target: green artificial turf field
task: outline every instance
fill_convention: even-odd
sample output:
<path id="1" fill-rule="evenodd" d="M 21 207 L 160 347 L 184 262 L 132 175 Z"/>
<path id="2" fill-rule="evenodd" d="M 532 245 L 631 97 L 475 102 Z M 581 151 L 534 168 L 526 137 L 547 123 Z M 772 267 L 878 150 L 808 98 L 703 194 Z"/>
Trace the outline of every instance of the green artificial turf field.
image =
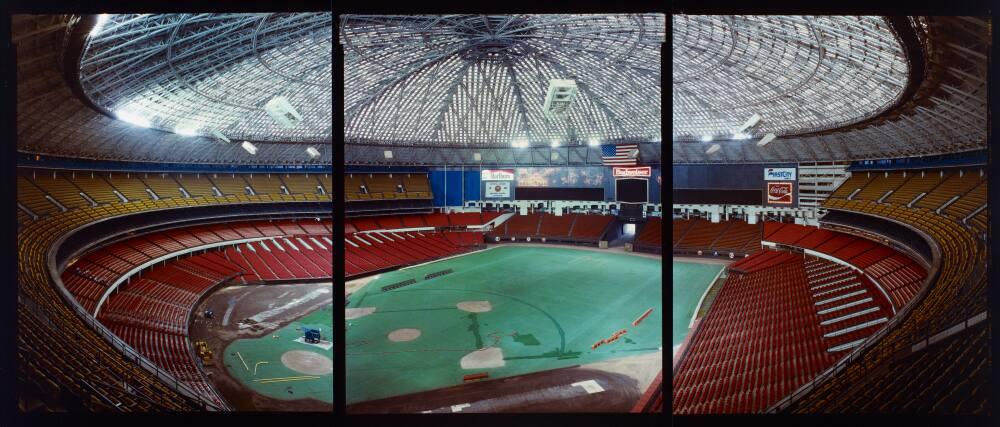
<path id="1" fill-rule="evenodd" d="M 259 338 L 235 340 L 224 351 L 224 361 L 230 375 L 260 394 L 283 400 L 292 400 L 310 398 L 333 404 L 333 377 L 332 372 L 315 379 L 305 379 L 264 383 L 255 380 L 262 380 L 278 378 L 302 377 L 307 374 L 286 367 L 281 360 L 283 354 L 290 351 L 308 351 L 332 360 L 333 349 L 326 350 L 316 346 L 294 341 L 304 335 L 300 327 L 319 328 L 324 340 L 331 340 L 332 332 L 332 305 L 327 305 L 289 324 L 277 331 Z M 236 351 L 241 354 L 243 361 L 237 356 Z M 257 372 L 254 376 L 254 366 L 257 365 Z M 269 362 L 258 366 L 257 362 Z"/>
<path id="2" fill-rule="evenodd" d="M 347 404 L 462 384 L 464 375 L 485 372 L 492 378 L 516 375 L 657 351 L 662 347 L 662 271 L 659 259 L 604 252 L 560 248 L 499 246 L 492 249 L 413 268 L 384 274 L 350 297 L 349 308 L 375 308 L 374 313 L 350 320 L 346 335 Z M 461 359 L 487 346 L 501 349 L 503 367 L 462 369 Z M 389 334 L 400 329 L 417 329 L 421 334 L 414 340 L 397 342 L 389 339 Z M 490 311 L 474 312 L 458 309 L 458 302 L 489 301 Z M 621 329 L 628 329 L 617 341 L 592 350 L 591 345 Z M 417 282 L 385 292 L 381 288 L 410 279 Z M 630 324 L 650 307 L 654 311 L 635 328 Z M 425 275 L 449 269 L 454 272 L 426 280 Z"/>
<path id="3" fill-rule="evenodd" d="M 677 346 L 682 343 L 689 330 L 688 326 L 695 311 L 700 298 L 724 265 L 677 262 L 672 263 L 673 330 L 672 345 Z"/>

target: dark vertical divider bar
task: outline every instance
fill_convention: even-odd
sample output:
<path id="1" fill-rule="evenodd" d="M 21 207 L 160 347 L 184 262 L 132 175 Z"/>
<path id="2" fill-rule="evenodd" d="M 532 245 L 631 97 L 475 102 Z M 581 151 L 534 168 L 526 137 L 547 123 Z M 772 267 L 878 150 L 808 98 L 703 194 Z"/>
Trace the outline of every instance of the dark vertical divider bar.
<path id="1" fill-rule="evenodd" d="M 2 193 L 2 200 L 6 200 L 3 211 L 4 223 L 2 234 L 3 259 L 2 266 L 5 276 L 3 289 L 5 294 L 2 325 L 0 331 L 6 351 L 0 352 L 1 356 L 0 374 L 7 383 L 2 387 L 3 408 L 0 412 L 0 420 L 13 420 L 17 409 L 15 404 L 16 368 L 17 294 L 18 290 L 16 265 L 18 258 L 16 232 L 17 228 L 16 205 L 16 192 L 13 184 L 16 180 L 16 125 L 16 98 L 15 51 L 11 40 L 10 15 L 5 7 L 0 13 L 0 62 L 4 70 L 0 74 L 0 86 L 3 99 L 0 103 L 4 106 L 0 115 L 0 127 L 4 136 L 0 141 L 5 141 L 0 145 L 2 164 L 0 168 L 0 181 L 7 185 L 0 185 Z"/>
<path id="2" fill-rule="evenodd" d="M 336 416 L 343 417 L 346 409 L 346 363 L 345 330 L 342 324 L 344 318 L 345 296 L 343 290 L 345 288 L 344 246 L 339 243 L 344 241 L 344 228 L 345 204 L 343 192 L 344 184 L 344 125 L 343 120 L 344 79 L 343 50 L 339 40 L 339 17 L 335 14 L 333 22 L 334 27 L 333 44 L 334 77 L 332 118 L 334 139 L 331 148 L 333 152 L 333 187 L 331 191 L 333 198 L 333 221 L 334 287 L 334 316 L 340 316 L 334 319 L 334 363 L 335 367 L 334 390 L 334 397 Z"/>

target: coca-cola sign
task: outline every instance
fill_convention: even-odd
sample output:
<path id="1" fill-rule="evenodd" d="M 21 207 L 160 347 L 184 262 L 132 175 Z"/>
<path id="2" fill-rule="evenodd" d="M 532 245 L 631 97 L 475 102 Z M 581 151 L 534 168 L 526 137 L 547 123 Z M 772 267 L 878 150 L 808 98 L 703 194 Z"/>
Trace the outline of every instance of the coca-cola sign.
<path id="1" fill-rule="evenodd" d="M 793 202 L 793 183 L 787 182 L 767 182 L 767 204 L 784 204 L 791 205 Z"/>

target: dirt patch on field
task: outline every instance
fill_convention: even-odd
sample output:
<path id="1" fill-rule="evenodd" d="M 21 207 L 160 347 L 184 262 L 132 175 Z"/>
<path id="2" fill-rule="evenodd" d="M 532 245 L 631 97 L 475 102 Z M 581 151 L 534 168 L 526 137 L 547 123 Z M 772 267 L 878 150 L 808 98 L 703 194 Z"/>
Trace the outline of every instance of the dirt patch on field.
<path id="1" fill-rule="evenodd" d="M 349 281 L 345 283 L 345 295 L 349 295 L 355 293 L 360 290 L 364 288 L 367 284 L 378 279 L 381 275 L 377 274 L 371 276 Z"/>
<path id="2" fill-rule="evenodd" d="M 331 373 L 333 369 L 331 359 L 319 354 L 313 352 L 298 350 L 292 350 L 284 353 L 281 357 L 281 362 L 289 369 L 309 375 L 326 375 Z"/>
<path id="3" fill-rule="evenodd" d="M 488 312 L 492 310 L 492 307 L 489 301 L 464 301 L 457 304 L 458 309 L 468 312 L 480 313 L 481 312 Z"/>
<path id="4" fill-rule="evenodd" d="M 392 331 L 388 335 L 388 339 L 393 342 L 401 342 L 412 341 L 416 339 L 421 335 L 421 331 L 417 329 L 405 328 Z"/>
<path id="5" fill-rule="evenodd" d="M 645 391 L 656 377 L 662 370 L 663 366 L 662 361 L 662 351 L 657 351 L 651 353 L 592 363 L 580 366 L 584 369 L 589 369 L 624 375 L 636 380 L 640 391 Z"/>
<path id="6" fill-rule="evenodd" d="M 221 362 L 223 350 L 236 339 L 266 336 L 305 315 L 332 303 L 332 292 L 313 292 L 319 289 L 332 290 L 332 284 L 328 282 L 282 285 L 231 286 L 217 290 L 207 297 L 195 308 L 189 328 L 190 341 L 205 341 L 216 358 L 204 370 L 214 386 L 229 404 L 239 411 L 332 411 L 333 404 L 312 399 L 289 401 L 271 398 L 257 393 L 231 376 Z M 270 312 L 267 318 L 248 327 L 240 327 L 242 321 L 266 312 Z M 208 320 L 202 315 L 207 308 L 212 308 L 215 316 Z M 296 300 L 300 302 L 291 306 L 287 303 Z"/>
<path id="7" fill-rule="evenodd" d="M 477 369 L 496 368 L 505 366 L 502 350 L 498 347 L 488 347 L 483 349 L 477 350 L 463 357 L 460 362 L 462 369 Z"/>
<path id="8" fill-rule="evenodd" d="M 366 316 L 371 314 L 376 311 L 376 307 L 363 307 L 359 308 L 345 308 L 345 319 L 350 320 Z"/>

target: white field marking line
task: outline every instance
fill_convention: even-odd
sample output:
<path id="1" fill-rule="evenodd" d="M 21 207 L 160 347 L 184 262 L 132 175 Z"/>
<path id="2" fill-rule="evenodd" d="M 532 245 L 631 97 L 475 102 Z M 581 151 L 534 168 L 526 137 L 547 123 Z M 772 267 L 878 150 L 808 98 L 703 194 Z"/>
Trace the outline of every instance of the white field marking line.
<path id="1" fill-rule="evenodd" d="M 821 315 L 858 305 L 873 301 L 874 300 L 870 297 L 864 299 L 837 306 L 822 310 L 817 313 Z"/>
<path id="2" fill-rule="evenodd" d="M 463 408 L 469 407 L 472 405 L 468 403 L 461 403 L 463 404 L 454 405 L 450 406 L 453 413 L 457 412 L 461 412 Z"/>
<path id="3" fill-rule="evenodd" d="M 693 325 L 704 301 L 709 291 L 722 274 L 726 267 L 722 267 L 719 271 L 715 277 L 706 288 L 701 297 L 694 311 L 691 319 L 689 323 L 688 329 L 690 329 Z"/>
<path id="4" fill-rule="evenodd" d="M 501 246 L 490 246 L 484 249 L 460 254 L 427 262 L 415 265 L 404 267 L 399 270 L 405 270 L 422 266 L 452 259 L 485 251 L 496 248 Z"/>
<path id="5" fill-rule="evenodd" d="M 864 342 L 865 338 L 863 338 L 858 340 L 847 343 L 827 349 L 828 352 L 836 352 L 846 350 L 857 346 Z"/>
<path id="6" fill-rule="evenodd" d="M 581 381 L 583 382 L 572 383 L 571 386 L 577 386 L 581 387 L 586 390 L 588 394 L 592 394 L 599 393 L 605 391 L 596 381 L 591 379 L 592 380 Z"/>
<path id="7" fill-rule="evenodd" d="M 879 307 L 872 307 L 867 309 L 849 314 L 836 318 L 824 321 L 819 324 L 824 326 L 835 323 L 852 318 L 879 311 Z"/>
<path id="8" fill-rule="evenodd" d="M 844 299 L 859 295 L 865 294 L 868 291 L 864 290 L 860 290 L 862 291 L 858 291 L 846 294 L 817 302 L 814 304 L 817 306 Z"/>
<path id="9" fill-rule="evenodd" d="M 813 298 L 817 298 L 821 296 L 830 294 L 861 286 L 860 282 L 851 284 L 842 287 L 813 294 Z"/>
<path id="10" fill-rule="evenodd" d="M 289 293 L 291 292 L 289 291 L 285 291 L 285 292 L 281 294 L 277 297 L 275 298 L 278 299 L 283 298 L 285 296 Z"/>
<path id="11" fill-rule="evenodd" d="M 844 329 L 829 333 L 824 335 L 824 338 L 831 338 L 868 327 L 887 322 L 889 320 L 883 316 L 882 318 L 856 325 Z"/>
<path id="12" fill-rule="evenodd" d="M 301 297 L 292 300 L 282 306 L 259 313 L 249 318 L 259 323 L 290 308 L 300 305 L 305 302 L 313 299 L 323 294 L 332 293 L 331 289 L 324 288 L 320 288 L 309 292 Z"/>

